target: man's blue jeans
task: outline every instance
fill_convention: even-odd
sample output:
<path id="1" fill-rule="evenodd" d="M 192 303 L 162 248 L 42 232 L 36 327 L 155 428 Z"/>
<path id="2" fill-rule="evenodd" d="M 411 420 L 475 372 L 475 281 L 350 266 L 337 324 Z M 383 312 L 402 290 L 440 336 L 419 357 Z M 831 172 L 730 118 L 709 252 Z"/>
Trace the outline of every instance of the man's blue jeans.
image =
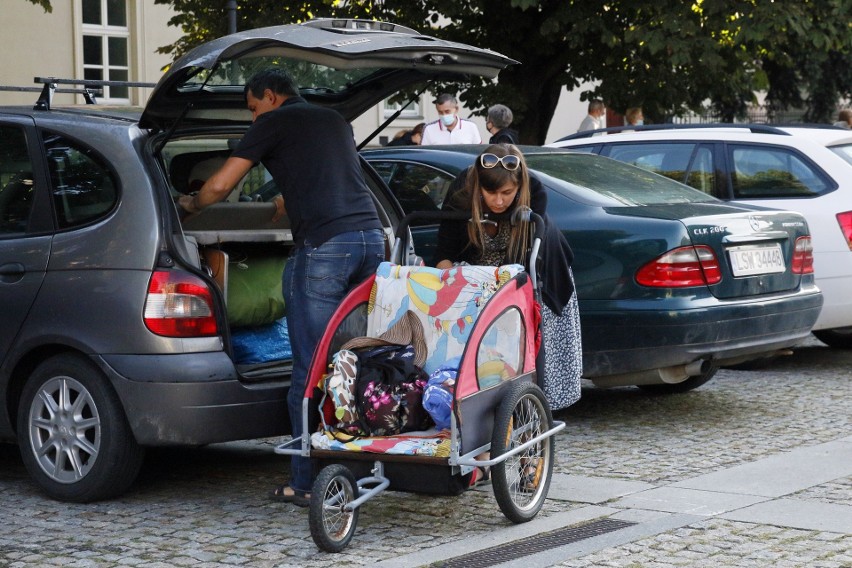
<path id="1" fill-rule="evenodd" d="M 336 235 L 318 247 L 314 247 L 308 242 L 293 251 L 285 267 L 282 286 L 286 307 L 288 331 L 292 347 L 293 359 L 292 381 L 288 396 L 288 407 L 294 440 L 302 436 L 302 403 L 308 371 L 314 351 L 337 307 L 348 291 L 375 272 L 378 265 L 384 260 L 385 250 L 382 231 L 376 230 L 354 231 Z M 295 490 L 309 492 L 312 484 L 310 459 L 299 456 L 291 456 L 291 487 Z"/>

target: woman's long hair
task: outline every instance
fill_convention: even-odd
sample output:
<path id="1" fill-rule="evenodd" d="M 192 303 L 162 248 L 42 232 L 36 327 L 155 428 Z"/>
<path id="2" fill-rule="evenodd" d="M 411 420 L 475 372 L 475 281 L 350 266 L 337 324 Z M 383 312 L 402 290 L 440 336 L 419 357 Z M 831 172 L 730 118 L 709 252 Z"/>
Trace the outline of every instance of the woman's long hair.
<path id="1" fill-rule="evenodd" d="M 464 193 L 469 197 L 467 202 L 471 208 L 471 221 L 468 225 L 468 234 L 472 245 L 482 252 L 485 247 L 485 233 L 482 221 L 488 219 L 509 222 L 514 212 L 520 207 L 530 208 L 530 186 L 528 170 L 522 154 L 518 148 L 511 144 L 497 144 L 487 147 L 483 153 L 490 153 L 500 157 L 511 155 L 517 156 L 521 162 L 516 170 L 506 170 L 501 163 L 492 168 L 484 168 L 478 157 L 468 173 Z M 508 262 L 526 264 L 526 256 L 530 241 L 530 229 L 528 220 L 512 224 L 508 249 L 506 257 Z M 507 211 L 497 217 L 484 211 L 484 202 L 482 193 L 495 191 L 511 181 L 519 187 L 514 201 Z"/>

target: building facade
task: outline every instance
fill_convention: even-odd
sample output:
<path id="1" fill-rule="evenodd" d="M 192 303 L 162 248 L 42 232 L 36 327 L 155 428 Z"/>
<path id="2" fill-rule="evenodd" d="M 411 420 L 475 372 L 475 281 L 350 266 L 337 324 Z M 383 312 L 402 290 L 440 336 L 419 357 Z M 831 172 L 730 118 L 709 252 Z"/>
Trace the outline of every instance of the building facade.
<path id="1" fill-rule="evenodd" d="M 51 13 L 25 0 L 3 0 L 3 34 L 0 40 L 0 85 L 7 87 L 41 88 L 34 81 L 34 77 L 51 77 L 65 79 L 90 79 L 156 83 L 163 74 L 163 69 L 171 60 L 170 56 L 156 53 L 157 48 L 170 44 L 180 37 L 180 29 L 166 25 L 173 13 L 170 7 L 156 4 L 151 0 L 53 0 Z M 98 101 L 113 104 L 141 105 L 148 99 L 150 88 L 105 87 Z M 31 104 L 36 99 L 33 92 L 0 90 L 0 104 Z M 84 103 L 82 95 L 56 93 L 54 100 L 57 104 Z"/>

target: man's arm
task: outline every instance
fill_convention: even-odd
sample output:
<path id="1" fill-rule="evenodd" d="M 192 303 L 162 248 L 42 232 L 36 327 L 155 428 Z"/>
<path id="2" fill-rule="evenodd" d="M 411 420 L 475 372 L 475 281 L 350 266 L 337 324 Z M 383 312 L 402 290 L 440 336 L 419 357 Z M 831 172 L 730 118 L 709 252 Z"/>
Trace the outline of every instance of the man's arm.
<path id="1" fill-rule="evenodd" d="M 227 197 L 237 184 L 254 165 L 252 161 L 243 158 L 229 157 L 219 170 L 209 177 L 197 194 L 193 196 L 186 195 L 179 198 L 178 204 L 189 213 L 196 213 L 205 207 L 223 200 Z"/>

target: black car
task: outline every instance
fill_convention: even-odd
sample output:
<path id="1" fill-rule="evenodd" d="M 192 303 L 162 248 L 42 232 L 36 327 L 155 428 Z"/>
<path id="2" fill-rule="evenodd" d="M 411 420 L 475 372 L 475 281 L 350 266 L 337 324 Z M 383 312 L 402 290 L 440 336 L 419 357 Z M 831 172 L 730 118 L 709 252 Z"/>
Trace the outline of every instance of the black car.
<path id="1" fill-rule="evenodd" d="M 685 392 L 711 379 L 718 367 L 770 356 L 805 339 L 820 312 L 823 297 L 814 283 L 811 240 L 806 219 L 794 212 L 728 204 L 660 175 L 596 155 L 549 148 L 521 146 L 529 166 L 548 191 L 548 216 L 562 229 L 576 256 L 573 266 L 580 309 L 585 377 L 600 386 L 637 385 L 656 392 Z M 486 146 L 432 146 L 367 150 L 361 153 L 390 186 L 406 212 L 440 209 L 455 176 L 470 164 Z M 417 252 L 431 264 L 438 226 L 425 222 L 415 228 L 414 237 Z"/>
<path id="2" fill-rule="evenodd" d="M 224 158 L 252 121 L 242 93 L 246 79 L 262 66 L 283 65 L 294 75 L 306 100 L 335 108 L 349 121 L 404 86 L 437 77 L 450 80 L 471 74 L 492 77 L 512 61 L 494 52 L 432 38 L 393 24 L 355 20 L 316 20 L 305 23 L 246 31 L 209 42 L 176 61 L 160 81 L 145 109 L 85 106 L 61 108 L 52 106 L 49 82 L 35 107 L 0 107 L 0 401 L 0 439 L 18 442 L 28 472 L 49 495 L 67 501 L 90 501 L 120 494 L 136 479 L 145 446 L 195 445 L 284 434 L 289 428 L 285 401 L 291 369 L 281 302 L 281 269 L 293 244 L 288 222 L 269 223 L 275 205 L 262 200 L 270 177 L 261 165 L 250 172 L 227 202 L 216 204 L 182 223 L 175 203 Z M 380 178 L 365 163 L 365 170 L 390 241 L 402 212 Z"/>

